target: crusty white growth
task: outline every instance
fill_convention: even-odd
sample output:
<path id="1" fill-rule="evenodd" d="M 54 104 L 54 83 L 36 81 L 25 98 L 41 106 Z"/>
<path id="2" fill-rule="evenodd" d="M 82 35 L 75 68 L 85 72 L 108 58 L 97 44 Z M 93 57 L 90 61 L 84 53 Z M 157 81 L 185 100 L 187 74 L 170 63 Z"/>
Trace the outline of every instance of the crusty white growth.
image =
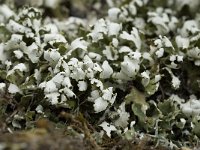
<path id="1" fill-rule="evenodd" d="M 123 40 L 133 41 L 137 49 L 140 50 L 141 48 L 141 41 L 138 30 L 137 29 L 133 27 L 131 33 L 132 34 L 130 34 L 125 31 L 124 30 L 120 36 L 120 38 L 125 39 Z"/>
<path id="2" fill-rule="evenodd" d="M 88 100 L 92 102 L 94 102 L 94 100 L 96 100 L 99 96 L 100 98 L 100 94 L 98 90 L 95 90 L 91 91 L 90 95 L 92 96 L 88 97 Z"/>
<path id="3" fill-rule="evenodd" d="M 112 7 L 114 8 L 110 8 L 108 11 L 108 16 L 110 20 L 116 22 L 118 20 L 118 16 L 120 12 L 120 9 L 118 8 Z"/>
<path id="4" fill-rule="evenodd" d="M 109 64 L 108 61 L 104 61 L 102 65 L 102 67 L 103 71 L 101 72 L 100 77 L 104 79 L 109 78 L 111 78 L 109 77 L 113 74 L 113 70 Z"/>
<path id="5" fill-rule="evenodd" d="M 42 105 L 38 105 L 35 110 L 36 110 L 37 113 L 39 113 L 43 114 L 44 113 L 43 110 L 43 106 Z"/>
<path id="6" fill-rule="evenodd" d="M 57 8 L 60 0 L 44 0 L 44 4 L 45 6 L 53 9 Z"/>
<path id="7" fill-rule="evenodd" d="M 142 55 L 139 51 L 134 51 L 136 52 L 131 52 L 127 55 L 131 58 L 139 61 L 141 59 Z"/>
<path id="8" fill-rule="evenodd" d="M 176 55 L 171 55 L 170 57 L 170 61 L 172 61 L 172 62 L 176 60 Z"/>
<path id="9" fill-rule="evenodd" d="M 34 75 L 33 75 L 36 80 L 37 85 L 40 83 L 41 79 L 41 73 L 38 69 L 34 69 Z"/>
<path id="10" fill-rule="evenodd" d="M 43 28 L 53 34 L 55 34 L 59 33 L 57 26 L 54 24 L 48 24 L 43 27 Z"/>
<path id="11" fill-rule="evenodd" d="M 119 33 L 121 29 L 121 25 L 117 23 L 109 22 L 108 23 L 108 36 L 113 36 L 113 35 L 117 36 Z"/>
<path id="12" fill-rule="evenodd" d="M 121 64 L 121 71 L 127 75 L 129 77 L 135 77 L 135 76 L 137 73 L 140 67 L 139 65 L 139 61 L 134 59 L 129 58 L 131 57 L 125 56 L 124 55 L 124 60 Z"/>
<path id="13" fill-rule="evenodd" d="M 64 79 L 65 77 L 65 73 L 63 72 L 59 72 L 59 73 L 55 75 L 52 79 L 52 80 L 56 85 L 57 86 L 61 86 L 59 85 L 63 84 Z M 69 88 L 71 86 L 69 83 Z"/>
<path id="14" fill-rule="evenodd" d="M 9 70 L 11 68 L 12 62 L 8 60 L 5 61 L 6 69 L 7 70 Z"/>
<path id="15" fill-rule="evenodd" d="M 49 102 L 53 105 L 58 104 L 58 98 L 60 95 L 61 94 L 57 92 L 53 92 L 51 93 L 47 93 L 45 94 L 45 98 L 47 98 Z"/>
<path id="16" fill-rule="evenodd" d="M 2 43 L 0 43 L 0 60 L 4 65 L 5 62 L 8 58 L 7 54 L 4 52 L 4 44 Z"/>
<path id="17" fill-rule="evenodd" d="M 117 60 L 119 58 L 118 53 L 118 52 L 115 48 L 108 46 L 107 45 L 103 51 L 103 53 L 107 58 L 109 60 Z"/>
<path id="18" fill-rule="evenodd" d="M 157 29 L 156 34 L 159 35 L 163 35 L 171 31 L 174 31 L 176 28 L 178 23 L 178 19 L 174 16 L 172 15 L 172 11 L 168 9 L 165 9 L 161 7 L 159 7 L 155 10 L 157 11 L 151 11 L 153 12 L 149 11 L 148 14 L 148 22 L 150 22 L 155 25 L 156 29 Z"/>
<path id="19" fill-rule="evenodd" d="M 104 87 L 102 82 L 99 80 L 94 78 L 90 80 L 91 84 L 93 84 L 100 88 L 100 90 L 103 90 Z"/>
<path id="20" fill-rule="evenodd" d="M 67 76 L 63 78 L 65 79 L 62 80 L 62 85 L 67 87 L 70 88 L 72 87 L 71 81 L 69 77 Z M 66 75 L 66 74 L 65 73 L 65 75 Z"/>
<path id="21" fill-rule="evenodd" d="M 72 70 L 71 74 L 70 75 L 71 78 L 77 80 L 77 81 L 80 80 L 84 80 L 86 75 L 86 74 L 83 70 L 83 69 L 79 67 L 77 68 L 74 67 Z"/>
<path id="22" fill-rule="evenodd" d="M 181 30 L 180 29 L 180 34 L 184 37 L 190 36 L 188 35 L 191 33 L 193 34 L 200 31 L 200 29 L 198 27 L 198 23 L 194 20 L 188 20 L 186 21 L 185 21 L 183 26 Z"/>
<path id="23" fill-rule="evenodd" d="M 197 97 L 191 96 L 188 102 L 181 104 L 181 108 L 184 114 L 186 114 L 188 116 L 193 115 L 191 116 L 196 116 L 200 115 L 200 101 L 197 99 L 195 98 Z"/>
<path id="24" fill-rule="evenodd" d="M 102 58 L 102 56 L 100 54 L 92 52 L 89 52 L 88 55 L 90 58 L 96 61 L 100 61 Z"/>
<path id="25" fill-rule="evenodd" d="M 178 77 L 174 76 L 172 76 L 172 86 L 176 89 L 178 89 L 180 86 L 181 81 L 180 81 Z"/>
<path id="26" fill-rule="evenodd" d="M 114 122 L 115 126 L 120 126 L 118 127 L 126 128 L 128 124 L 128 122 L 130 115 L 127 111 L 126 113 L 125 106 L 125 102 L 124 102 L 119 106 L 119 110 L 118 108 L 117 113 L 119 114 L 119 118 Z"/>
<path id="27" fill-rule="evenodd" d="M 161 75 L 159 74 L 157 75 L 155 75 L 154 79 L 155 77 L 155 81 L 156 83 L 161 80 Z"/>
<path id="28" fill-rule="evenodd" d="M 177 38 L 175 39 L 176 41 L 177 46 L 180 48 L 181 48 L 185 49 L 189 47 L 190 42 L 188 38 L 184 38 L 179 35 L 175 37 Z"/>
<path id="29" fill-rule="evenodd" d="M 58 49 L 50 49 L 46 51 L 44 51 L 44 59 L 45 59 L 50 62 L 58 62 L 58 61 L 61 57 L 60 52 L 59 54 Z"/>
<path id="30" fill-rule="evenodd" d="M 166 69 L 169 73 L 171 75 L 172 81 L 171 80 L 172 86 L 175 90 L 179 88 L 181 83 L 181 82 L 177 76 L 175 76 L 171 70 L 172 69 L 166 68 Z M 175 57 L 175 59 L 176 59 L 176 58 Z"/>
<path id="31" fill-rule="evenodd" d="M 0 14 L 2 14 L 6 19 L 10 18 L 10 17 L 15 15 L 15 14 L 7 5 L 3 4 L 4 5 L 0 5 Z"/>
<path id="32" fill-rule="evenodd" d="M 31 32 L 31 29 L 23 26 L 23 25 L 20 24 L 13 20 L 10 20 L 7 25 L 7 28 L 10 32 L 15 33 L 19 32 L 22 33 L 27 33 Z"/>
<path id="33" fill-rule="evenodd" d="M 163 44 L 165 47 L 169 47 L 173 48 L 173 46 L 170 40 L 165 36 L 161 39 L 163 40 Z"/>
<path id="34" fill-rule="evenodd" d="M 46 43 L 51 41 L 56 42 L 61 42 L 66 43 L 67 42 L 64 36 L 60 34 L 45 34 L 44 37 L 44 42 Z"/>
<path id="35" fill-rule="evenodd" d="M 12 94 L 21 93 L 21 91 L 18 86 L 14 84 L 10 84 L 8 88 L 8 92 Z"/>
<path id="36" fill-rule="evenodd" d="M 161 48 L 157 50 L 156 53 L 157 57 L 159 58 L 163 56 L 164 52 L 164 48 Z"/>
<path id="37" fill-rule="evenodd" d="M 97 98 L 94 102 L 94 106 L 93 104 L 95 112 L 98 113 L 102 111 L 106 110 L 107 107 L 109 103 L 101 97 Z"/>
<path id="38" fill-rule="evenodd" d="M 196 66 L 200 66 L 199 59 L 200 61 L 200 49 L 197 47 L 193 47 L 193 48 L 187 51 L 187 54 L 192 61 L 193 59 Z"/>
<path id="39" fill-rule="evenodd" d="M 98 63 L 94 63 L 93 65 L 93 69 L 95 73 L 100 72 L 102 72 L 102 69 Z"/>
<path id="40" fill-rule="evenodd" d="M 27 72 L 28 70 L 25 64 L 24 63 L 21 63 L 17 64 L 17 65 L 12 68 L 14 69 L 9 70 L 7 74 L 7 76 L 11 75 L 11 74 L 15 73 L 16 70 L 18 70 L 22 72 Z"/>
<path id="41" fill-rule="evenodd" d="M 156 39 L 154 42 L 155 45 L 159 48 L 161 48 L 163 45 L 161 39 L 159 38 L 160 39 Z"/>
<path id="42" fill-rule="evenodd" d="M 135 27 L 141 30 L 144 30 L 146 23 L 145 25 L 145 20 L 143 18 L 137 17 L 136 17 L 133 22 Z"/>
<path id="43" fill-rule="evenodd" d="M 30 46 L 26 47 L 23 49 L 25 54 L 27 54 L 28 58 L 33 62 L 31 63 L 36 63 L 40 60 L 39 59 L 42 54 L 41 49 L 40 51 L 38 46 L 34 41 Z"/>
<path id="44" fill-rule="evenodd" d="M 49 93 L 58 91 L 58 88 L 56 86 L 55 81 L 54 83 L 51 79 L 50 81 L 47 81 L 45 85 L 44 92 Z"/>
<path id="45" fill-rule="evenodd" d="M 2 82 L 0 84 L 0 94 L 4 93 L 6 89 L 6 84 Z"/>
<path id="46" fill-rule="evenodd" d="M 132 50 L 127 46 L 123 46 L 119 49 L 119 53 L 130 52 L 132 52 Z"/>
<path id="47" fill-rule="evenodd" d="M 71 49 L 74 50 L 78 48 L 79 48 L 86 51 L 87 49 L 87 47 L 88 43 L 81 38 L 79 38 L 75 39 L 74 41 L 72 41 L 71 45 Z"/>
<path id="48" fill-rule="evenodd" d="M 113 94 L 113 87 L 110 87 L 104 90 L 102 90 L 102 95 L 103 93 L 102 97 L 105 101 L 106 100 L 111 104 L 113 104 L 115 101 L 117 94 Z"/>
<path id="49" fill-rule="evenodd" d="M 113 38 L 112 41 L 113 46 L 117 48 L 119 43 L 119 42 L 117 38 Z"/>
<path id="50" fill-rule="evenodd" d="M 162 14 L 166 17 L 163 18 L 163 16 L 159 16 L 157 13 L 153 12 L 148 12 L 149 19 L 148 22 L 152 22 L 157 28 L 157 34 L 161 34 L 169 32 L 169 30 L 168 26 L 164 23 L 169 21 L 167 17 L 168 17 L 166 14 Z"/>
<path id="51" fill-rule="evenodd" d="M 87 89 L 87 82 L 83 81 L 79 81 L 78 83 L 79 91 L 86 91 Z"/>
<path id="52" fill-rule="evenodd" d="M 72 98 L 70 97 L 75 97 L 76 96 L 74 92 L 70 89 L 68 87 L 64 87 L 66 88 L 60 90 L 61 93 L 62 91 L 68 96 L 66 97 Z"/>
<path id="53" fill-rule="evenodd" d="M 23 36 L 19 34 L 12 34 L 11 39 L 7 42 L 8 43 L 4 45 L 4 49 L 7 50 L 14 49 L 18 49 L 22 47 L 24 47 L 24 43 L 22 41 Z M 19 44 L 20 42 L 20 46 Z"/>
<path id="54" fill-rule="evenodd" d="M 99 125 L 100 126 L 102 127 L 104 131 L 106 131 L 107 136 L 110 137 L 111 137 L 111 133 L 112 131 L 116 131 L 117 130 L 116 127 L 104 121 L 104 122 Z"/>
<path id="55" fill-rule="evenodd" d="M 92 41 L 95 42 L 96 42 L 101 39 L 103 39 L 103 34 L 107 34 L 108 31 L 106 23 L 104 19 L 102 19 L 98 20 L 94 25 L 94 28 L 91 33 L 90 33 L 87 35 L 92 37 Z"/>
<path id="56" fill-rule="evenodd" d="M 150 80 L 150 72 L 147 70 L 141 73 L 142 81 L 143 86 L 145 87 L 149 84 Z"/>
<path id="57" fill-rule="evenodd" d="M 23 57 L 23 53 L 19 50 L 16 50 L 12 52 L 14 53 L 16 58 L 19 59 L 21 59 Z"/>
<path id="58" fill-rule="evenodd" d="M 128 7 L 128 11 L 129 10 L 131 15 L 136 15 L 137 13 L 137 9 L 135 5 L 134 4 L 134 0 L 133 3 L 132 1 Z"/>
<path id="59" fill-rule="evenodd" d="M 141 76 L 144 78 L 149 79 L 151 77 L 149 76 L 150 72 L 149 71 L 145 71 L 141 73 Z"/>
<path id="60" fill-rule="evenodd" d="M 187 68 L 187 63 L 193 65 L 200 66 L 200 51 L 198 43 L 200 39 L 200 15 L 196 13 L 192 15 L 193 10 L 185 17 L 178 8 L 171 7 L 173 4 L 182 3 L 178 0 L 158 3 L 151 4 L 150 0 L 140 0 L 124 1 L 106 0 L 109 5 L 108 16 L 98 19 L 93 16 L 93 11 L 84 19 L 75 17 L 61 18 L 42 17 L 41 11 L 47 8 L 57 15 L 58 4 L 61 0 L 43 0 L 44 3 L 39 2 L 40 10 L 32 7 L 20 9 L 17 16 L 7 5 L 0 5 L 0 77 L 2 81 L 0 84 L 0 94 L 5 94 L 6 90 L 15 98 L 16 94 L 23 97 L 30 93 L 41 92 L 45 99 L 51 105 L 68 108 L 70 112 L 74 107 L 82 107 L 86 108 L 92 106 L 93 110 L 87 111 L 93 120 L 91 113 L 95 113 L 95 119 L 98 118 L 100 125 L 109 138 L 113 130 L 120 136 L 131 138 L 138 135 L 142 138 L 144 134 L 139 133 L 141 130 L 140 125 L 144 125 L 141 129 L 146 133 L 151 132 L 149 136 L 156 137 L 161 135 L 165 135 L 161 142 L 166 142 L 164 137 L 171 137 L 164 127 L 160 130 L 161 124 L 165 125 L 165 114 L 162 109 L 162 106 L 167 106 L 170 102 L 173 109 L 166 107 L 166 111 L 171 111 L 167 116 L 170 127 L 175 126 L 181 130 L 185 130 L 183 134 L 185 137 L 185 134 L 191 126 L 193 130 L 197 127 L 195 120 L 200 118 L 199 100 L 193 96 L 189 100 L 183 99 L 172 93 L 177 93 L 181 95 L 182 90 L 181 86 L 186 83 L 190 89 L 186 94 L 193 93 L 193 86 L 190 77 L 185 76 L 183 81 L 181 72 L 191 72 L 190 68 Z M 182 10 L 184 4 L 189 5 L 188 9 L 198 3 L 184 0 L 180 7 Z M 35 111 L 41 115 L 45 115 L 42 105 L 36 105 Z M 99 11 L 101 4 L 94 2 L 94 8 Z M 132 107 L 138 101 L 142 103 L 141 107 Z M 19 123 L 15 122 L 14 126 L 19 128 Z M 191 137 L 197 133 L 187 133 Z M 155 136 L 151 133 L 155 128 Z M 130 95 L 131 103 L 127 102 Z M 172 130 L 171 134 L 178 136 Z M 185 119 L 189 116 L 193 117 L 190 119 Z M 165 7 L 160 5 L 165 2 Z M 152 6 L 145 8 L 147 4 Z M 171 147 L 173 140 L 169 142 Z M 172 94 L 169 98 L 165 96 Z M 194 80 L 199 80 L 194 76 Z M 18 76 L 21 76 L 18 82 Z"/>

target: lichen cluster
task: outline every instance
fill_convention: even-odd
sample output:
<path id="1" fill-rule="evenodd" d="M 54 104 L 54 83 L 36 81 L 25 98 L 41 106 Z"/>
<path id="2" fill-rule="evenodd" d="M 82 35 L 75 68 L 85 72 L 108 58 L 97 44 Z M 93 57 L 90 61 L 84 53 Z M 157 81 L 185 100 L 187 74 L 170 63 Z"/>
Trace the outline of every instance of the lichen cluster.
<path id="1" fill-rule="evenodd" d="M 200 2 L 196 0 L 166 0 L 161 1 L 153 0 L 121 0 L 117 1 L 107 0 L 107 11 L 107 15 L 97 19 L 95 14 L 103 7 L 100 2 L 90 2 L 95 4 L 95 10 L 86 13 L 86 17 L 80 19 L 76 16 L 62 17 L 58 11 L 59 2 L 43 0 L 39 6 L 18 8 L 10 2 L 5 2 L 0 5 L 0 68 L 1 115 L 6 114 L 8 99 L 17 103 L 18 108 L 24 111 L 17 111 L 12 117 L 10 124 L 14 129 L 27 127 L 30 121 L 42 117 L 50 118 L 54 112 L 49 112 L 49 107 L 61 108 L 73 114 L 80 113 L 97 129 L 99 136 L 107 136 L 111 138 L 117 136 L 130 140 L 137 136 L 141 138 L 145 135 L 152 137 L 158 143 L 171 148 L 197 144 L 200 136 L 200 97 L 199 93 L 200 41 L 200 14 L 199 10 Z M 47 9 L 60 15 L 60 17 L 44 15 Z"/>

